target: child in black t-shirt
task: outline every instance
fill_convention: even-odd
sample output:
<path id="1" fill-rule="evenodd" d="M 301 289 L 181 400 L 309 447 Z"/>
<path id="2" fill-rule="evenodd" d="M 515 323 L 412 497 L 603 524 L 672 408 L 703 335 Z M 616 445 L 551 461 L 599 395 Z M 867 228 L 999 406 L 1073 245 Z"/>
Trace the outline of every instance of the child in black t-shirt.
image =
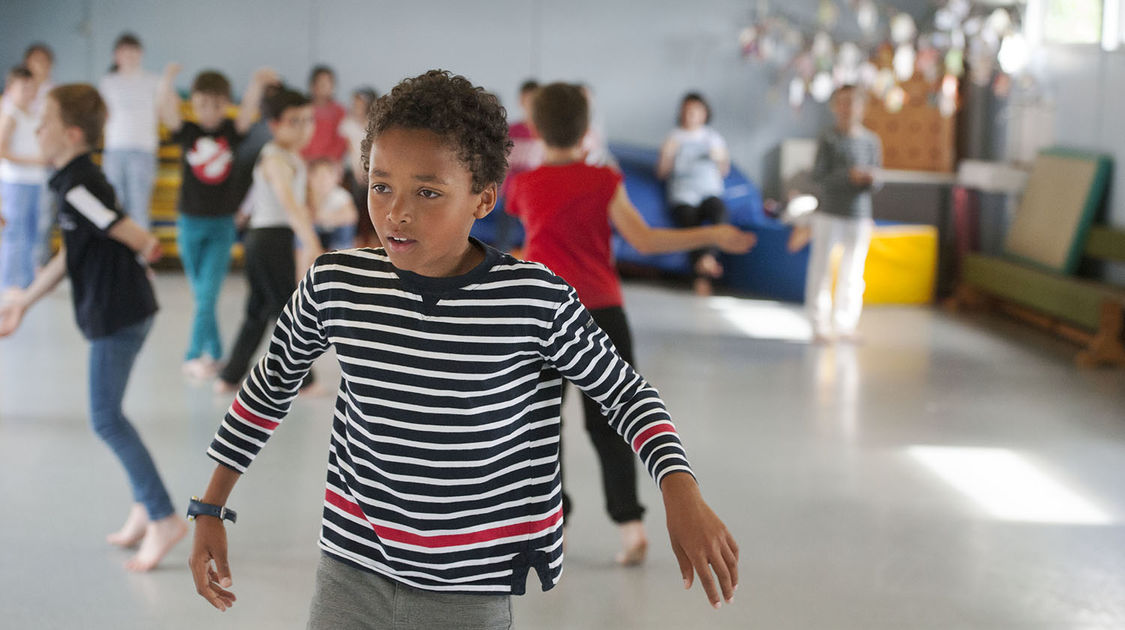
<path id="1" fill-rule="evenodd" d="M 231 248 L 236 239 L 235 215 L 241 200 L 237 198 L 232 175 L 234 151 L 244 138 L 258 112 L 258 107 L 265 85 L 278 82 L 276 73 L 269 69 L 259 69 L 252 77 L 243 98 L 237 118 L 232 120 L 226 114 L 231 102 L 231 87 L 227 78 L 219 72 L 205 71 L 197 75 L 192 84 L 190 100 L 195 120 L 181 120 L 180 100 L 171 86 L 180 66 L 171 63 L 165 71 L 160 90 L 160 118 L 182 150 L 182 179 L 177 226 L 178 249 L 195 301 L 192 329 L 183 367 L 185 375 L 200 379 L 213 376 L 216 370 L 215 362 L 222 357 L 222 347 L 216 314 L 216 305 L 223 281 L 229 268 Z"/>
<path id="2" fill-rule="evenodd" d="M 122 529 L 106 537 L 108 542 L 125 548 L 140 544 L 138 552 L 125 564 L 129 571 L 146 571 L 155 567 L 163 557 L 186 533 L 186 523 L 174 513 L 173 505 L 149 453 L 130 421 L 124 416 L 121 405 L 131 369 L 151 327 L 157 306 L 146 263 L 160 257 L 158 239 L 123 213 L 105 176 L 90 158 L 90 149 L 101 140 L 107 109 L 96 88 L 85 83 L 60 86 L 50 91 L 37 135 L 43 157 L 58 170 L 48 184 L 58 199 L 58 220 L 63 239 L 62 249 L 45 267 L 26 290 L 9 291 L 0 307 L 0 338 L 15 332 L 28 308 L 56 286 L 65 277 L 69 277 L 78 327 L 90 342 L 89 375 L 91 422 L 96 433 L 115 453 L 127 473 L 135 502 Z"/>

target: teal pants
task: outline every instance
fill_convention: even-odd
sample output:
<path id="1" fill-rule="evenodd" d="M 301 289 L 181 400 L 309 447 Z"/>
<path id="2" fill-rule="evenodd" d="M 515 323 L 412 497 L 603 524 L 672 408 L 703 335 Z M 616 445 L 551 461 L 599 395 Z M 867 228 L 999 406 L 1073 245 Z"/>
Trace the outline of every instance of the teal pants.
<path id="1" fill-rule="evenodd" d="M 200 358 L 205 353 L 216 360 L 222 358 L 222 344 L 216 315 L 218 298 L 223 282 L 229 270 L 232 246 L 236 240 L 237 234 L 233 216 L 213 217 L 203 217 L 181 214 L 177 224 L 177 239 L 180 257 L 195 301 L 191 332 L 185 360 Z"/>

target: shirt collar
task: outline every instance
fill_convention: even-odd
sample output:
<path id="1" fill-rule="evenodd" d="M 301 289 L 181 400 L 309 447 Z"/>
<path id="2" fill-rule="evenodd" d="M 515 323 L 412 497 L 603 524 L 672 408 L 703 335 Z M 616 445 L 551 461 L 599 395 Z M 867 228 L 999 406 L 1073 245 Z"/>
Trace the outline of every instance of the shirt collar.
<path id="1" fill-rule="evenodd" d="M 94 167 L 90 153 L 88 152 L 77 156 L 56 172 L 49 180 L 49 186 L 54 190 L 58 190 L 74 178 L 76 174 Z"/>

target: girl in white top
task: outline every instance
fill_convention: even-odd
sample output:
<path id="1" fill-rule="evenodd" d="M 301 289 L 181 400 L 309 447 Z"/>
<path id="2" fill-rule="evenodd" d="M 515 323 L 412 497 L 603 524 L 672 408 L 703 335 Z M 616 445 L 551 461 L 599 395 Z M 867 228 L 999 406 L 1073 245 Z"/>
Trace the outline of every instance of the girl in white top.
<path id="1" fill-rule="evenodd" d="M 681 101 L 677 128 L 671 132 L 662 147 L 657 168 L 657 177 L 667 180 L 667 197 L 673 222 L 679 227 L 693 227 L 706 223 L 721 224 L 727 221 L 727 212 L 722 197 L 725 189 L 724 180 L 730 169 L 730 158 L 726 143 L 720 135 L 710 126 L 711 110 L 706 100 L 699 93 L 687 93 Z M 718 260 L 718 250 L 711 249 L 691 251 L 690 258 L 695 277 L 694 288 L 698 295 L 711 295 L 712 280 L 721 276 L 723 270 Z"/>
<path id="2" fill-rule="evenodd" d="M 142 66 L 143 49 L 138 38 L 129 32 L 118 37 L 114 50 L 114 64 L 111 72 L 101 79 L 98 89 L 107 105 L 108 113 L 105 130 L 105 149 L 103 155 L 103 171 L 116 190 L 127 214 L 147 230 L 150 226 L 150 205 L 156 170 L 156 153 L 159 141 L 157 132 L 159 76 L 144 70 Z"/>
<path id="3" fill-rule="evenodd" d="M 37 84 L 30 70 L 23 65 L 11 70 L 7 76 L 5 93 L 0 113 L 0 215 L 3 219 L 3 235 L 0 239 L 0 292 L 13 288 L 26 288 L 33 280 L 35 268 L 34 260 L 41 193 L 47 176 L 46 163 L 41 155 L 36 135 L 40 117 L 33 110 Z"/>

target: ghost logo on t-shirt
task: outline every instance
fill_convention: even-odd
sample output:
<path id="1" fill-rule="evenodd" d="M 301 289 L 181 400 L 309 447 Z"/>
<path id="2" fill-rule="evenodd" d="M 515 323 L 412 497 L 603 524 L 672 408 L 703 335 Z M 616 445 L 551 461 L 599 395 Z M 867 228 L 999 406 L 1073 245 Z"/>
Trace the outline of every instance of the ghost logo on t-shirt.
<path id="1" fill-rule="evenodd" d="M 210 185 L 219 184 L 226 180 L 231 171 L 233 154 L 226 138 L 204 136 L 197 139 L 192 148 L 188 152 L 186 158 L 195 177 L 202 183 Z"/>

